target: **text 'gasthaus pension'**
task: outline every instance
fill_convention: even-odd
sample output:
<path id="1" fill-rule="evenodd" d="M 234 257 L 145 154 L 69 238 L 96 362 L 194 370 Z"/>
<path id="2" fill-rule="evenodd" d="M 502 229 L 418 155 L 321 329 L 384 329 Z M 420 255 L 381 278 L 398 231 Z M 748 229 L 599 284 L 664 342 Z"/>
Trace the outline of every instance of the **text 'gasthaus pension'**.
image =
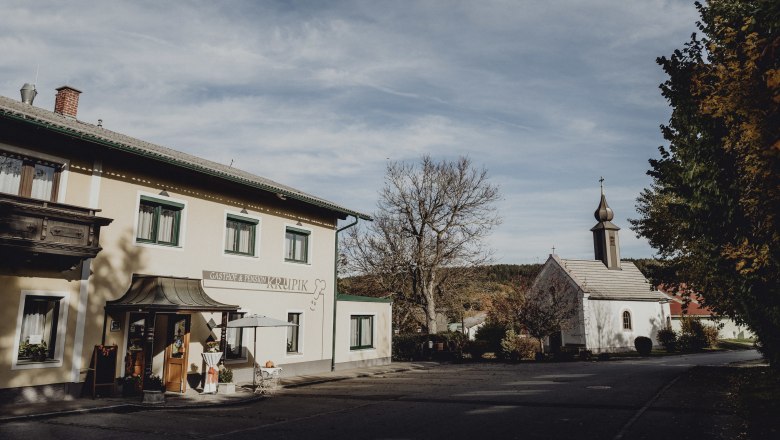
<path id="1" fill-rule="evenodd" d="M 263 275 L 225 272 L 217 271 L 207 271 L 202 271 L 204 280 L 218 281 L 240 283 L 247 283 L 259 285 L 268 290 L 273 290 L 294 292 L 301 293 L 314 293 L 314 291 L 309 289 L 309 280 L 288 278 L 284 277 Z"/>

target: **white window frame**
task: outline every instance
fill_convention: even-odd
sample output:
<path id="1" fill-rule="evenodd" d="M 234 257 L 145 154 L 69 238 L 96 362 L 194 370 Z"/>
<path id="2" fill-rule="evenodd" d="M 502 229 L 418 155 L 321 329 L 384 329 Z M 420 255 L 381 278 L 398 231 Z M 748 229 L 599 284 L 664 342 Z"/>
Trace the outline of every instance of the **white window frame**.
<path id="1" fill-rule="evenodd" d="M 635 324 L 634 323 L 634 315 L 629 308 L 623 308 L 620 313 L 619 318 L 619 323 L 620 327 L 623 332 L 633 332 Z M 624 320 L 624 316 L 626 312 L 629 314 L 630 328 L 625 328 Z"/>
<path id="2" fill-rule="evenodd" d="M 186 200 L 176 198 L 146 191 L 138 191 L 136 195 L 134 214 L 132 242 L 134 246 L 177 251 L 183 251 L 185 246 L 188 204 Z M 142 195 L 147 197 L 184 205 L 181 211 L 179 219 L 179 232 L 178 243 L 176 246 L 163 244 L 139 242 L 137 241 L 138 229 L 138 218 Z"/>
<path id="3" fill-rule="evenodd" d="M 56 194 L 55 203 L 64 203 L 65 201 L 67 184 L 69 175 L 70 161 L 67 159 L 47 154 L 29 150 L 6 144 L 0 142 L 0 150 L 19 155 L 43 160 L 49 162 L 61 164 L 57 195 Z"/>
<path id="4" fill-rule="evenodd" d="M 67 318 L 69 306 L 70 295 L 68 292 L 35 290 L 22 290 L 20 295 L 13 349 L 12 354 L 13 358 L 11 370 L 35 369 L 46 368 L 58 368 L 63 366 L 64 348 L 68 324 Z M 59 299 L 59 312 L 54 355 L 54 359 L 42 362 L 27 362 L 19 363 L 18 355 L 22 324 L 26 299 L 29 296 L 34 296 L 47 297 L 53 299 Z"/>
<path id="5" fill-rule="evenodd" d="M 230 364 L 234 364 L 245 363 L 248 361 L 248 349 L 246 345 L 246 337 L 245 328 L 235 328 L 240 334 L 242 343 L 241 350 L 241 356 L 234 358 L 228 358 L 226 353 L 223 357 L 223 361 L 226 365 Z M 239 309 L 234 313 L 240 313 L 244 315 L 242 316 L 247 316 L 251 314 L 248 309 Z"/>
<path id="6" fill-rule="evenodd" d="M 285 223 L 282 236 L 282 261 L 286 264 L 301 266 L 312 266 L 313 244 L 313 229 L 308 227 Z M 288 229 L 290 229 L 304 233 L 308 233 L 306 256 L 306 262 L 301 262 L 288 260 L 286 257 L 287 252 L 286 247 L 286 236 Z"/>
<path id="7" fill-rule="evenodd" d="M 347 340 L 347 347 L 350 352 L 365 352 L 375 350 L 377 349 L 377 313 L 367 313 L 355 312 L 349 314 L 349 336 Z M 370 316 L 372 321 L 372 346 L 364 348 L 352 348 L 351 343 L 351 322 L 352 318 L 357 316 Z"/>
<path id="8" fill-rule="evenodd" d="M 286 311 L 285 320 L 290 313 L 294 313 L 299 314 L 298 337 L 298 352 L 287 352 L 286 347 L 286 335 L 285 338 L 285 357 L 288 358 L 300 357 L 304 355 L 304 339 L 305 315 L 305 311 L 302 309 L 289 309 Z"/>
<path id="9" fill-rule="evenodd" d="M 262 220 L 260 216 L 238 212 L 231 210 L 224 210 L 222 227 L 223 229 L 222 239 L 220 245 L 220 253 L 227 257 L 245 259 L 255 259 L 259 258 L 262 224 Z M 228 219 L 228 215 L 232 216 L 245 218 L 249 221 L 258 221 L 255 225 L 255 231 L 253 255 L 248 255 L 228 252 L 225 248 L 225 241 L 227 233 L 227 228 L 226 224 Z"/>

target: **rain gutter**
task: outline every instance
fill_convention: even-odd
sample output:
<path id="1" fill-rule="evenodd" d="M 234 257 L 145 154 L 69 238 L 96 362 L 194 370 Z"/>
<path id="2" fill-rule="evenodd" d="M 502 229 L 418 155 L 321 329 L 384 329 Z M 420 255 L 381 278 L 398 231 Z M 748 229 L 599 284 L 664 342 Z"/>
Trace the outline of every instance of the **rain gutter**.
<path id="1" fill-rule="evenodd" d="M 334 268 L 333 313 L 332 342 L 331 371 L 335 371 L 335 354 L 336 350 L 337 304 L 338 288 L 337 284 L 338 278 L 339 244 L 339 233 L 354 226 L 359 222 L 360 216 L 353 215 L 355 221 L 343 227 L 336 230 L 334 250 Z"/>

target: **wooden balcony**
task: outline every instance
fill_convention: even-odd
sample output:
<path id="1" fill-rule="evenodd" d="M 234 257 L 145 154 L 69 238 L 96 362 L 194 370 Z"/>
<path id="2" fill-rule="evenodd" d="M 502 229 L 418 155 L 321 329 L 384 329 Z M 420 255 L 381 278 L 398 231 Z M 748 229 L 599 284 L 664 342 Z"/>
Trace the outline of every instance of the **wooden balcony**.
<path id="1" fill-rule="evenodd" d="M 95 257 L 102 248 L 98 245 L 100 228 L 111 223 L 112 219 L 95 216 L 99 210 L 0 193 L 0 254 L 4 262 L 3 266 L 15 270 L 67 270 L 78 266 L 83 260 Z"/>

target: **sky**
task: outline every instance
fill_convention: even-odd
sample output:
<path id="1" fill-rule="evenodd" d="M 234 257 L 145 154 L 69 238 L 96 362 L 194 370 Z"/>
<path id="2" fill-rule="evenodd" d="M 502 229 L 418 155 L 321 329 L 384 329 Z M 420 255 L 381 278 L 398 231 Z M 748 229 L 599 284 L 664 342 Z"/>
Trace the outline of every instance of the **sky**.
<path id="1" fill-rule="evenodd" d="M 668 55 L 688 41 L 698 16 L 691 0 L 654 0 L 308 1 L 70 2 L 0 0 L 0 95 L 17 99 L 23 83 L 37 83 L 35 106 L 52 110 L 56 88 L 66 84 L 81 90 L 78 119 L 95 124 L 101 118 L 105 128 L 218 162 L 229 164 L 361 212 L 373 213 L 389 161 L 418 161 L 424 155 L 451 161 L 465 155 L 478 167 L 486 169 L 503 196 L 496 206 L 504 222 L 487 239 L 496 263 L 516 264 L 544 262 L 553 247 L 562 258 L 593 259 L 592 226 L 600 196 L 599 179 L 603 175 L 606 198 L 615 213 L 623 258 L 653 257 L 653 248 L 630 230 L 628 218 L 637 218 L 636 198 L 652 181 L 645 173 L 663 141 L 659 128 L 672 114 L 657 86 L 667 78 L 654 60 Z"/>

